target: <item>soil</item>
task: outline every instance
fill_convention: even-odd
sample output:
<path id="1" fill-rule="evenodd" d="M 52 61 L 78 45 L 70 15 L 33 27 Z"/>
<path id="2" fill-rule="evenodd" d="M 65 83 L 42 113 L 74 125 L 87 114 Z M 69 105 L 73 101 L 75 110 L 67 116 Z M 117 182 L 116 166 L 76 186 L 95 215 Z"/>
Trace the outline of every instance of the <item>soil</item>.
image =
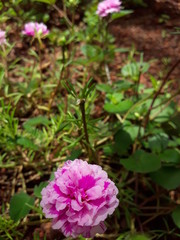
<path id="1" fill-rule="evenodd" d="M 133 45 L 137 51 L 144 53 L 144 61 L 156 60 L 151 62 L 150 73 L 154 75 L 159 76 L 161 71 L 163 71 L 170 67 L 177 62 L 180 57 L 180 34 L 173 34 L 175 31 L 175 27 L 179 27 L 180 15 L 169 16 L 169 20 L 160 23 L 161 19 L 161 15 L 156 11 L 151 8 L 142 8 L 140 9 L 136 9 L 133 13 L 126 17 L 117 20 L 112 24 L 110 29 L 112 34 L 115 36 L 117 46 L 121 48 L 126 48 L 124 47 L 132 48 Z M 121 66 L 124 59 L 125 59 L 124 54 L 117 54 L 115 65 Z M 171 78 L 178 79 L 180 76 L 180 67 L 177 67 L 171 76 Z M 180 79 L 179 82 L 180 85 Z"/>

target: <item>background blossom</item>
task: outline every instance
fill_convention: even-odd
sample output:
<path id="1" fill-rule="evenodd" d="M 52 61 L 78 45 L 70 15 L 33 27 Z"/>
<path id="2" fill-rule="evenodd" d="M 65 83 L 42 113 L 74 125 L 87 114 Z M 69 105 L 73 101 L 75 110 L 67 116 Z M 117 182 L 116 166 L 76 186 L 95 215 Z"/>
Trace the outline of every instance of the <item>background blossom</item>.
<path id="1" fill-rule="evenodd" d="M 55 173 L 55 179 L 49 183 L 47 187 L 42 190 L 42 198 L 41 205 L 47 218 L 53 218 L 52 227 L 55 229 L 60 229 L 67 238 L 69 236 L 76 237 L 81 234 L 85 238 L 92 237 L 97 233 L 103 233 L 106 229 L 104 222 L 108 215 L 112 214 L 119 203 L 117 196 L 118 190 L 113 182 L 108 178 L 107 174 L 100 166 L 89 164 L 85 161 L 77 159 L 73 161 L 67 161 L 62 168 L 57 170 Z"/>
<path id="2" fill-rule="evenodd" d="M 33 37 L 37 34 L 44 36 L 48 34 L 49 32 L 49 30 L 48 30 L 46 25 L 44 23 L 30 22 L 24 25 L 24 30 L 22 32 L 24 35 L 33 36 Z"/>
<path id="3" fill-rule="evenodd" d="M 0 30 L 0 45 L 2 45 L 6 43 L 6 40 L 5 33 L 6 35 L 5 31 Z"/>
<path id="4" fill-rule="evenodd" d="M 120 10 L 121 1 L 119 0 L 107 0 L 103 1 L 98 4 L 98 8 L 96 13 L 101 17 L 105 17 L 106 16 L 110 13 L 117 12 L 121 11 Z"/>

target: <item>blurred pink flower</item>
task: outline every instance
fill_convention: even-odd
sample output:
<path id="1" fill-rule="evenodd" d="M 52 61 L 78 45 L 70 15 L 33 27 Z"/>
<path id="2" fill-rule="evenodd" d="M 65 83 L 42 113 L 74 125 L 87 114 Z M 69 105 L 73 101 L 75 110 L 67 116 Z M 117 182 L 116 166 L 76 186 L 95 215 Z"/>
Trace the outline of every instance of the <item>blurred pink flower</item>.
<path id="1" fill-rule="evenodd" d="M 118 194 L 118 190 L 113 182 L 109 179 L 107 174 L 100 166 L 89 164 L 85 161 L 76 158 L 74 161 L 68 160 L 62 168 L 58 169 L 55 173 L 55 179 L 49 182 L 48 186 L 43 189 L 41 193 L 42 195 L 42 200 L 40 204 L 45 214 L 46 218 L 53 218 L 52 227 L 55 229 L 60 229 L 66 237 L 76 237 L 81 235 L 86 238 L 93 237 L 97 233 L 101 234 L 105 232 L 106 228 L 104 221 L 107 217 L 107 216 L 112 214 L 119 203 L 119 201 L 116 196 Z"/>
<path id="2" fill-rule="evenodd" d="M 48 30 L 46 25 L 44 23 L 30 22 L 24 25 L 24 30 L 21 32 L 25 35 L 31 36 L 35 37 L 37 33 L 38 34 L 41 36 L 46 36 L 49 32 L 49 30 Z"/>
<path id="3" fill-rule="evenodd" d="M 103 1 L 98 4 L 98 8 L 96 12 L 100 17 L 104 17 L 108 15 L 110 13 L 117 12 L 121 11 L 120 10 L 121 1 L 119 0 L 105 0 Z"/>
<path id="4" fill-rule="evenodd" d="M 2 45 L 6 43 L 6 38 L 5 33 L 6 35 L 5 31 L 0 30 L 0 45 Z"/>

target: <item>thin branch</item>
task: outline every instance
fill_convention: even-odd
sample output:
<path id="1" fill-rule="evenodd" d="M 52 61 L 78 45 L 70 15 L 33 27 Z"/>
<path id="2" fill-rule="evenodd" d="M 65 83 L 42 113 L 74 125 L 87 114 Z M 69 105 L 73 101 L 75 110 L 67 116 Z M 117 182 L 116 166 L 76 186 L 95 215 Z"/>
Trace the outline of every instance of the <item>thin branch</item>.
<path id="1" fill-rule="evenodd" d="M 152 110 L 154 104 L 158 96 L 161 92 L 164 86 L 172 73 L 179 64 L 180 62 L 180 58 L 172 67 L 167 74 L 163 80 L 157 92 L 155 93 L 150 106 L 145 119 L 144 124 L 144 129 L 145 129 L 149 121 L 149 117 Z"/>
<path id="2" fill-rule="evenodd" d="M 72 27 L 72 24 L 66 13 L 64 11 L 60 10 L 56 4 L 52 5 L 55 10 L 57 10 L 57 11 L 59 15 L 59 16 L 64 18 L 68 26 L 68 27 Z"/>

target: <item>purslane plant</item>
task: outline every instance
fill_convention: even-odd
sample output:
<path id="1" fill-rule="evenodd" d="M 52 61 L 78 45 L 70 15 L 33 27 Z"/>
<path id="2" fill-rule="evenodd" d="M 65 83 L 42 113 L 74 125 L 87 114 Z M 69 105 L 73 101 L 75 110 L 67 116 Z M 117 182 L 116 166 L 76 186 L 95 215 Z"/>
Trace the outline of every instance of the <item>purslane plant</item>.
<path id="1" fill-rule="evenodd" d="M 43 47 L 42 39 L 46 37 L 48 35 L 49 31 L 47 27 L 44 23 L 32 22 L 30 22 L 24 25 L 24 30 L 22 32 L 23 35 L 25 35 L 33 37 L 33 41 L 35 39 L 37 39 L 38 43 L 37 45 L 39 58 L 39 62 L 40 76 L 39 89 L 42 96 L 42 92 L 41 85 L 43 80 L 42 71 L 42 55 L 41 50 Z M 40 103 L 41 101 L 43 99 L 40 99 Z"/>
<path id="2" fill-rule="evenodd" d="M 94 237 L 96 233 L 104 233 L 106 229 L 104 222 L 108 215 L 112 214 L 119 203 L 119 201 L 116 196 L 118 194 L 118 190 L 113 182 L 109 179 L 107 174 L 99 165 L 89 164 L 87 162 L 80 159 L 76 159 L 73 161 L 67 160 L 63 167 L 59 169 L 55 172 L 55 179 L 49 182 L 48 186 L 42 190 L 42 198 L 41 205 L 46 217 L 53 219 L 52 226 L 55 229 L 60 229 L 66 237 L 73 236 L 71 237 L 76 237 L 80 235 L 87 238 Z"/>

